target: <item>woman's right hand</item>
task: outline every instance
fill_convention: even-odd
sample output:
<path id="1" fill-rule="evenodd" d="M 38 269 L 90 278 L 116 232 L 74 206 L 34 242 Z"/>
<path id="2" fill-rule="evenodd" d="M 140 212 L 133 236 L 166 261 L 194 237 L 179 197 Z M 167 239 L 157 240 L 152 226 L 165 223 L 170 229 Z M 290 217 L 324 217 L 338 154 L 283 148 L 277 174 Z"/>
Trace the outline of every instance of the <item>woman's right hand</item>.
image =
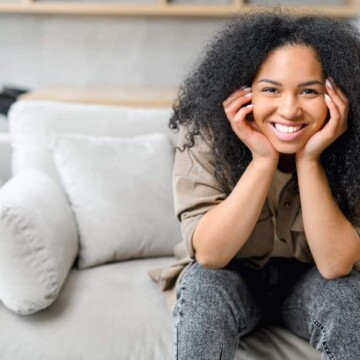
<path id="1" fill-rule="evenodd" d="M 233 130 L 237 136 L 250 150 L 254 159 L 261 159 L 274 160 L 278 161 L 279 157 L 279 153 L 274 148 L 266 136 L 261 133 L 256 124 L 255 121 L 250 121 L 245 118 L 253 111 L 253 105 L 251 104 L 244 106 L 245 104 L 250 102 L 252 98 L 251 88 L 241 88 L 229 96 L 223 103 L 224 110 Z"/>

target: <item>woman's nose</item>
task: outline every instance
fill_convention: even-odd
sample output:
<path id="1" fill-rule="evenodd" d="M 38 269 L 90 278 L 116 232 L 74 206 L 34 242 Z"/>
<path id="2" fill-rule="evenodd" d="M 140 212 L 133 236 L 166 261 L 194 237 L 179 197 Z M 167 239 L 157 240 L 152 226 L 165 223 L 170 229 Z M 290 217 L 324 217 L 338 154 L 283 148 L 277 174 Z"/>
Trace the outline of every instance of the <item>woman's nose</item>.
<path id="1" fill-rule="evenodd" d="M 298 119 L 302 114 L 302 110 L 299 102 L 297 98 L 293 96 L 284 96 L 280 101 L 278 107 L 278 111 L 279 115 L 285 119 L 289 120 Z"/>

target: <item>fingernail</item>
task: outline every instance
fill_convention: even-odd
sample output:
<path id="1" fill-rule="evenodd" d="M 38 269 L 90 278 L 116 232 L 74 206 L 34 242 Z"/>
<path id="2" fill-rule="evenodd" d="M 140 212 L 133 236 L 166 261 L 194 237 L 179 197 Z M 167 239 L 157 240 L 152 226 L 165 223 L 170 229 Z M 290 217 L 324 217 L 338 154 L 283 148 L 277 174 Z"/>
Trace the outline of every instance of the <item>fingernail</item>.
<path id="1" fill-rule="evenodd" d="M 327 78 L 325 82 L 326 84 L 326 85 L 329 89 L 333 89 L 333 87 L 331 83 Z"/>
<path id="2" fill-rule="evenodd" d="M 243 90 L 248 92 L 251 91 L 251 87 L 245 87 Z"/>
<path id="3" fill-rule="evenodd" d="M 245 107 L 247 108 L 249 108 L 253 107 L 253 104 L 250 104 Z"/>
<path id="4" fill-rule="evenodd" d="M 329 102 L 333 102 L 332 101 L 329 95 L 328 94 L 324 94 L 325 100 Z"/>
<path id="5" fill-rule="evenodd" d="M 250 97 L 254 94 L 253 93 L 249 93 L 245 95 L 243 96 L 245 97 Z"/>

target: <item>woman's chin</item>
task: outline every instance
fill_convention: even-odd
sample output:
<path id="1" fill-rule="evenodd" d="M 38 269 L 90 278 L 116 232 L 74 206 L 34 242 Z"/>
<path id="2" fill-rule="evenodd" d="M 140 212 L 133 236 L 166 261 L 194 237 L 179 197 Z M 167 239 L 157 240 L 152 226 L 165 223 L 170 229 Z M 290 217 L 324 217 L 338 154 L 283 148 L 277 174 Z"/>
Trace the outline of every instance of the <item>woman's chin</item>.
<path id="1" fill-rule="evenodd" d="M 279 144 L 273 144 L 273 147 L 281 154 L 285 154 L 289 155 L 291 154 L 295 154 L 299 151 L 301 147 L 299 145 L 293 144 L 285 144 L 287 145 Z"/>

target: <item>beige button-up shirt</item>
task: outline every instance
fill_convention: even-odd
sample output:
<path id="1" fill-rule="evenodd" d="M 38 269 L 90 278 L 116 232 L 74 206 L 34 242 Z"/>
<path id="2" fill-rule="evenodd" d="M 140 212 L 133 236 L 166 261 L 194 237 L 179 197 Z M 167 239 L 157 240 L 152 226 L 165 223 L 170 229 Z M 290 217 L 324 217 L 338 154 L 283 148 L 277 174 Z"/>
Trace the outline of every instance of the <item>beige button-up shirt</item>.
<path id="1" fill-rule="evenodd" d="M 179 260 L 173 267 L 151 271 L 150 276 L 157 281 L 163 290 L 171 289 L 175 283 L 176 278 L 184 269 L 186 265 L 195 259 L 195 253 L 192 242 L 193 233 L 201 217 L 212 208 L 216 206 L 226 198 L 226 194 L 215 177 L 215 158 L 210 144 L 198 136 L 193 147 L 182 152 L 176 151 L 173 173 L 173 188 L 175 213 L 180 223 L 182 235 L 184 241 L 176 247 L 175 254 Z M 295 183 L 291 175 L 276 171 L 272 185 L 258 220 L 252 233 L 235 257 L 240 258 L 249 266 L 255 268 L 262 268 L 271 256 L 293 257 L 303 262 L 315 263 L 307 242 L 304 230 L 299 194 Z M 180 130 L 178 141 L 178 146 L 182 148 L 184 142 L 184 129 Z M 169 304 L 170 308 L 174 305 L 174 297 Z M 359 262 L 354 266 L 360 271 Z"/>
<path id="2" fill-rule="evenodd" d="M 243 259 L 250 267 L 262 268 L 274 252 L 277 256 L 294 257 L 303 262 L 314 262 L 305 237 L 300 204 L 300 198 L 295 184 L 290 175 L 287 176 L 288 181 L 283 181 L 286 175 L 277 171 L 269 195 L 274 192 L 274 187 L 279 187 L 279 183 L 283 180 L 281 191 L 276 200 L 276 193 L 272 199 L 268 196 L 252 234 L 235 257 Z M 198 137 L 194 146 L 176 154 L 173 172 L 173 183 L 175 214 L 180 222 L 182 234 L 187 252 L 190 258 L 195 259 L 195 254 L 192 242 L 192 236 L 199 221 L 204 214 L 226 198 L 226 194 L 215 177 L 215 159 L 210 145 Z M 182 131 L 177 144 L 181 146 L 184 141 Z M 275 239 L 281 244 L 278 248 Z"/>

